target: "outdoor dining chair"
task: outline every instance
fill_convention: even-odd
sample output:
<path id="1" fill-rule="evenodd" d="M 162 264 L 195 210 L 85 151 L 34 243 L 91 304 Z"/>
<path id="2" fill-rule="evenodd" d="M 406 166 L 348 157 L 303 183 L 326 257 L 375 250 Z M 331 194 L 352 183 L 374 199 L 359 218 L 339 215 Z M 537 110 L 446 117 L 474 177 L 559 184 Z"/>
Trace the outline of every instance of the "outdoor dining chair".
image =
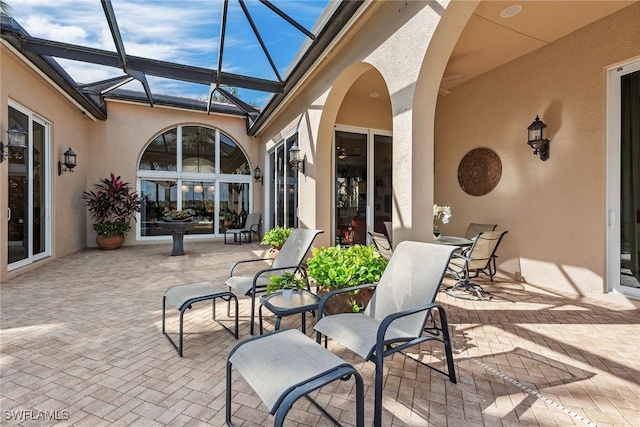
<path id="1" fill-rule="evenodd" d="M 227 234 L 233 235 L 234 243 L 241 244 L 244 236 L 247 242 L 251 242 L 252 234 L 256 234 L 259 240 L 261 238 L 259 230 L 260 230 L 261 220 L 261 214 L 254 214 L 256 213 L 248 215 L 244 224 L 243 227 L 235 229 L 229 229 L 225 230 L 224 235 L 224 243 L 227 244 Z"/>
<path id="2" fill-rule="evenodd" d="M 480 232 L 489 231 L 494 231 L 497 226 L 497 224 L 470 223 L 468 227 L 464 237 L 468 239 L 472 239 L 476 237 Z"/>
<path id="3" fill-rule="evenodd" d="M 390 260 L 393 253 L 393 248 L 392 250 L 391 244 L 386 235 L 380 233 L 368 231 L 367 233 L 371 238 L 374 245 L 378 251 L 384 259 Z"/>
<path id="4" fill-rule="evenodd" d="M 479 300 L 491 300 L 491 295 L 481 285 L 471 282 L 471 279 L 477 277 L 481 273 L 489 275 L 491 282 L 496 272 L 497 249 L 503 237 L 508 231 L 485 231 L 478 234 L 470 248 L 461 253 L 455 253 L 447 268 L 447 272 L 457 280 L 456 284 L 445 289 L 446 293 L 457 298 Z"/>
<path id="5" fill-rule="evenodd" d="M 302 265 L 305 257 L 317 235 L 323 233 L 323 230 L 303 229 L 298 228 L 293 230 L 278 253 L 275 258 L 261 258 L 238 261 L 230 268 L 230 276 L 225 283 L 229 288 L 247 296 L 251 297 L 251 309 L 250 334 L 254 336 L 254 330 L 256 295 L 259 293 L 265 292 L 271 276 L 277 275 L 281 275 L 286 272 L 294 273 L 301 273 L 306 280 L 306 268 Z M 254 274 L 249 276 L 241 275 L 235 275 L 235 271 L 237 266 L 260 261 L 272 261 L 270 266 L 259 270 Z M 230 302 L 228 305 L 228 312 L 230 312 Z"/>
<path id="6" fill-rule="evenodd" d="M 374 426 L 382 427 L 383 359 L 388 356 L 424 342 L 434 340 L 443 344 L 447 367 L 446 371 L 419 361 L 429 368 L 448 376 L 451 382 L 456 383 L 456 378 L 451 343 L 445 311 L 441 305 L 434 302 L 451 256 L 460 247 L 419 242 L 403 241 L 397 245 L 389 262 L 377 285 L 361 285 L 329 292 L 320 300 L 318 311 L 318 321 L 315 326 L 317 343 L 321 343 L 322 335 L 330 338 L 340 343 L 368 361 L 375 362 Z M 375 286 L 375 293 L 363 313 L 347 313 L 323 316 L 324 307 L 328 300 L 338 293 L 346 292 Z M 434 322 L 433 327 L 425 328 L 433 308 L 437 311 L 439 322 Z"/>

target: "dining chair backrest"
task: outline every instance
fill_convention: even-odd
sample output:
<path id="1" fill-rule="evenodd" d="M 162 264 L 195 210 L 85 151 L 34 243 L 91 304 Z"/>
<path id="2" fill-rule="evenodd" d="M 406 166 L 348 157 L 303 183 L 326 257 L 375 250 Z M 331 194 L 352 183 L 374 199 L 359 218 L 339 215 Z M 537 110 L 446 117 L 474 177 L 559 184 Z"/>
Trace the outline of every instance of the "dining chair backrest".
<path id="1" fill-rule="evenodd" d="M 473 244 L 466 254 L 469 260 L 467 269 L 470 271 L 486 269 L 494 257 L 500 242 L 507 231 L 485 231 L 478 234 Z"/>
<path id="2" fill-rule="evenodd" d="M 378 251 L 385 259 L 389 260 L 393 254 L 393 250 L 389 241 L 385 235 L 381 233 L 368 231 L 367 233 L 371 238 L 374 245 Z"/>
<path id="3" fill-rule="evenodd" d="M 497 224 L 488 224 L 474 223 L 470 223 L 464 237 L 468 239 L 475 238 L 480 232 L 489 231 L 493 231 L 497 228 Z"/>
<path id="4" fill-rule="evenodd" d="M 460 247 L 429 243 L 409 241 L 403 241 L 397 245 L 389 262 L 382 275 L 371 299 L 363 314 L 380 320 L 391 314 L 430 303 L 435 300 L 452 253 Z M 428 311 L 423 311 L 416 314 L 403 317 L 394 321 L 393 326 L 413 336 L 419 336 L 424 325 Z"/>
<path id="5" fill-rule="evenodd" d="M 386 230 L 387 240 L 388 238 L 389 243 L 392 243 L 392 235 L 393 231 L 392 226 L 392 222 L 390 221 L 385 221 L 383 222 Z"/>
<path id="6" fill-rule="evenodd" d="M 254 214 L 248 214 L 244 227 L 244 229 L 249 230 L 251 230 L 255 228 L 257 230 L 260 225 L 261 219 L 261 214 L 252 213 Z"/>

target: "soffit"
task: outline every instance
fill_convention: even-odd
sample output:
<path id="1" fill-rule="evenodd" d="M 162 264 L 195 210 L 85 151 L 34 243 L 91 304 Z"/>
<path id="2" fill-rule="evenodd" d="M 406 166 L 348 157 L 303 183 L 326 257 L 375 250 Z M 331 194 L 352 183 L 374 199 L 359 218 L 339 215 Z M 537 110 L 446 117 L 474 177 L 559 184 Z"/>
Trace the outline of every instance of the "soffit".
<path id="1" fill-rule="evenodd" d="M 449 60 L 441 87 L 448 90 L 477 76 L 546 45 L 579 29 L 633 4 L 637 1 L 519 1 L 485 0 L 480 3 L 460 36 Z M 522 6 L 521 12 L 510 18 L 503 18 L 499 15 L 504 9 L 515 4 Z"/>

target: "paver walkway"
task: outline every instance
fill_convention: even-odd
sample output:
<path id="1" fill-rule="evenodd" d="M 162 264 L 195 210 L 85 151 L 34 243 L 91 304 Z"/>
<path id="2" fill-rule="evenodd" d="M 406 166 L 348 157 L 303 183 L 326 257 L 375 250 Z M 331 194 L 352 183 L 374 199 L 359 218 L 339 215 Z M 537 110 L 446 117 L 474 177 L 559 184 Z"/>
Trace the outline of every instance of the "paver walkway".
<path id="1" fill-rule="evenodd" d="M 171 244 L 143 245 L 110 251 L 84 250 L 0 284 L 0 425 L 157 426 L 224 426 L 225 359 L 237 340 L 210 319 L 210 302 L 199 303 L 185 314 L 185 358 L 180 358 L 161 332 L 161 300 L 163 291 L 173 285 L 205 280 L 223 283 L 233 261 L 265 255 L 264 247 L 257 244 L 227 245 L 217 242 L 185 242 L 186 256 L 170 258 Z M 455 342 L 458 384 L 451 384 L 442 376 L 399 354 L 385 363 L 384 426 L 468 426 L 557 425 L 640 426 L 640 315 L 639 311 L 499 279 L 486 287 L 495 296 L 491 302 L 474 302 L 454 299 L 441 292 L 437 299 L 446 306 Z M 272 417 L 238 374 L 234 383 L 234 422 L 239 426 L 262 426 L 272 424 Z M 314 393 L 346 425 L 353 425 L 352 382 L 337 382 Z M 365 378 L 367 420 L 372 420 L 374 366 L 330 341 L 328 348 L 356 366 Z M 315 426 L 332 425 L 307 402 L 299 401 L 290 414 L 288 425 Z M 249 337 L 248 299 L 241 297 L 240 340 Z M 424 346 L 413 356 L 441 363 L 441 348 Z M 283 327 L 297 327 L 298 316 L 283 318 Z M 168 319 L 168 330 L 177 332 L 176 311 Z M 272 331 L 274 317 L 268 317 L 266 327 Z"/>

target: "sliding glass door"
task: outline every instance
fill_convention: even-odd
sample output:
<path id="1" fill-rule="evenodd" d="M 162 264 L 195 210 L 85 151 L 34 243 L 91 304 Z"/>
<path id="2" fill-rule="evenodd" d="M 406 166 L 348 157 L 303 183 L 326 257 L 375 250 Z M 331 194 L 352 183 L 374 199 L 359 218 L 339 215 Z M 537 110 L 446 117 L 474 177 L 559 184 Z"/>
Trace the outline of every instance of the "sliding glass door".
<path id="1" fill-rule="evenodd" d="M 367 244 L 367 231 L 386 233 L 384 222 L 391 221 L 392 186 L 391 182 L 392 160 L 392 137 L 388 132 L 344 127 L 336 127 L 334 151 L 335 179 L 334 239 L 337 245 Z"/>
<path id="2" fill-rule="evenodd" d="M 635 62 L 609 71 L 608 163 L 608 222 L 607 245 L 609 289 L 630 296 L 640 297 L 640 61 Z"/>
<path id="3" fill-rule="evenodd" d="M 8 192 L 8 270 L 26 265 L 50 255 L 49 182 L 49 153 L 49 124 L 37 117 L 27 110 L 16 105 L 10 105 L 8 109 L 9 113 L 9 129 L 19 123 L 27 132 L 27 149 L 19 156 L 12 155 L 8 160 L 8 178 L 7 182 Z"/>

